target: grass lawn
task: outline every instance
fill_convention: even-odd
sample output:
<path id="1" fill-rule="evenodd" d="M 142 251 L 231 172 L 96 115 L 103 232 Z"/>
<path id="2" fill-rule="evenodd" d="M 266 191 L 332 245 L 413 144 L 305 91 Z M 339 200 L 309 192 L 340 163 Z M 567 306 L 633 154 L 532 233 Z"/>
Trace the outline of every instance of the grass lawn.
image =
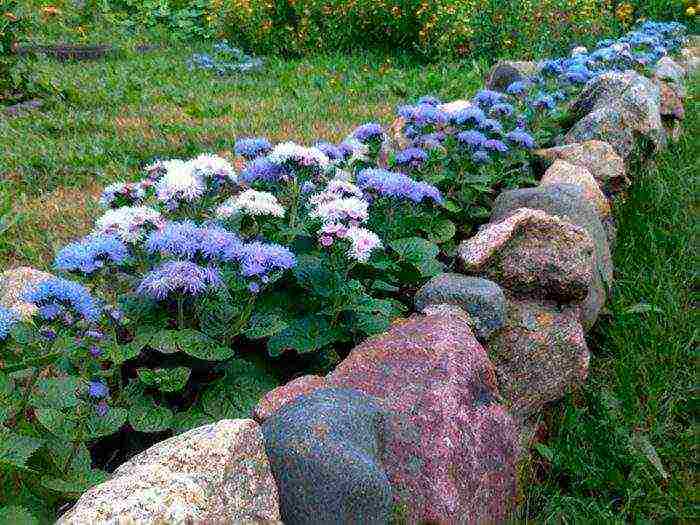
<path id="1" fill-rule="evenodd" d="M 693 279 L 698 260 L 693 242 L 698 208 L 698 171 L 697 142 L 700 131 L 700 106 L 696 76 L 687 104 L 686 131 L 680 142 L 656 158 L 656 166 L 641 167 L 630 174 L 635 182 L 627 200 L 614 211 L 619 220 L 618 241 L 614 252 L 615 282 L 607 308 L 609 314 L 601 318 L 589 341 L 593 354 L 587 386 L 550 412 L 547 423 L 550 432 L 535 471 L 542 483 L 532 486 L 528 499 L 531 512 L 540 521 L 575 523 L 651 522 L 658 523 L 697 522 L 700 516 L 697 505 L 696 458 L 697 437 L 692 424 L 697 405 L 697 369 L 694 365 L 698 320 Z"/>
<path id="2" fill-rule="evenodd" d="M 227 152 L 237 137 L 263 135 L 274 141 L 293 140 L 308 144 L 320 139 L 338 141 L 357 125 L 372 119 L 390 124 L 397 104 L 431 93 L 449 100 L 473 93 L 480 84 L 485 66 L 472 62 L 424 64 L 399 56 L 388 57 L 369 54 L 325 56 L 289 61 L 270 59 L 263 71 L 249 76 L 221 79 L 203 71 L 189 71 L 186 62 L 194 50 L 190 48 L 172 47 L 141 55 L 125 53 L 102 62 L 63 64 L 52 61 L 39 62 L 40 75 L 57 86 L 64 98 L 52 102 L 47 110 L 11 120 L 0 119 L 0 176 L 0 268 L 26 264 L 49 269 L 55 249 L 85 232 L 95 214 L 96 198 L 105 183 L 139 178 L 139 169 L 157 157 L 188 157 L 206 151 Z"/>

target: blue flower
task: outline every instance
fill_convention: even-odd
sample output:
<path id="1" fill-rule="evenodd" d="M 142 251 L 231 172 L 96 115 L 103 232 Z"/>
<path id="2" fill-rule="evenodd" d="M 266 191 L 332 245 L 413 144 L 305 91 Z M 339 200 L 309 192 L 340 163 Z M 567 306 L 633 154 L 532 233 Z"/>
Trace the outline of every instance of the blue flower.
<path id="1" fill-rule="evenodd" d="M 382 196 L 400 199 L 409 199 L 419 204 L 425 198 L 431 199 L 437 203 L 442 203 L 442 197 L 438 189 L 424 182 L 418 182 L 401 173 L 375 168 L 365 168 L 358 173 L 357 178 L 357 185 L 364 190 L 373 190 Z"/>
<path id="2" fill-rule="evenodd" d="M 353 131 L 352 136 L 359 141 L 363 143 L 366 143 L 375 139 L 381 139 L 383 136 L 383 131 L 382 126 L 378 123 L 374 122 L 370 122 L 362 125 L 357 128 Z"/>
<path id="3" fill-rule="evenodd" d="M 123 264 L 129 259 L 129 253 L 126 244 L 114 235 L 93 234 L 77 242 L 71 243 L 66 246 L 57 253 L 54 263 L 55 268 L 60 271 L 75 271 L 89 274 L 105 266 L 106 263 Z"/>
<path id="4" fill-rule="evenodd" d="M 237 235 L 221 227 L 212 225 L 206 226 L 200 226 L 187 219 L 186 221 L 166 223 L 164 227 L 151 233 L 146 240 L 145 249 L 150 253 L 168 257 L 175 257 L 189 259 L 200 257 L 209 261 L 228 261 L 235 260 L 240 256 L 243 244 Z"/>
<path id="5" fill-rule="evenodd" d="M 328 142 L 319 142 L 314 145 L 325 154 L 332 161 L 337 162 L 346 160 L 351 154 L 351 151 L 348 150 L 349 147 L 342 147 L 342 145 L 338 146 Z"/>
<path id="6" fill-rule="evenodd" d="M 479 126 L 479 129 L 486 132 L 496 135 L 499 135 L 503 133 L 503 129 L 501 123 L 497 120 L 489 118 L 483 120 Z"/>
<path id="7" fill-rule="evenodd" d="M 487 163 L 491 160 L 487 151 L 482 150 L 478 150 L 472 154 L 472 159 L 474 163 L 479 164 L 483 164 Z"/>
<path id="8" fill-rule="evenodd" d="M 487 150 L 501 153 L 505 153 L 509 151 L 509 147 L 505 143 L 500 140 L 494 139 L 488 139 L 483 143 L 483 147 Z"/>
<path id="9" fill-rule="evenodd" d="M 83 319 L 89 321 L 97 321 L 102 313 L 101 305 L 89 292 L 85 287 L 76 282 L 59 278 L 52 278 L 31 287 L 23 293 L 24 299 L 38 307 L 40 315 L 47 320 L 52 320 L 64 313 L 68 315 L 71 310 Z"/>
<path id="10" fill-rule="evenodd" d="M 557 76 L 563 73 L 564 69 L 561 63 L 561 60 L 546 60 L 543 65 L 541 71 L 543 74 L 547 74 Z"/>
<path id="11" fill-rule="evenodd" d="M 428 160 L 428 154 L 422 149 L 417 147 L 411 147 L 401 151 L 396 154 L 395 160 L 398 165 L 414 167 L 418 167 Z"/>
<path id="12" fill-rule="evenodd" d="M 483 133 L 473 130 L 469 130 L 461 132 L 456 135 L 457 140 L 463 145 L 467 146 L 473 149 L 480 149 L 484 144 L 487 138 Z"/>
<path id="13" fill-rule="evenodd" d="M 418 133 L 427 126 L 437 126 L 446 124 L 448 121 L 448 115 L 443 111 L 434 105 L 428 104 L 420 104 L 416 105 L 408 105 L 400 106 L 397 111 L 398 115 L 406 120 L 409 125 Z M 411 139 L 410 135 L 406 133 L 406 128 L 403 132 Z"/>
<path id="14" fill-rule="evenodd" d="M 495 104 L 502 102 L 505 97 L 502 93 L 495 91 L 485 89 L 477 92 L 472 99 L 475 103 L 484 108 L 488 108 Z"/>
<path id="15" fill-rule="evenodd" d="M 249 184 L 256 181 L 263 182 L 276 182 L 282 179 L 285 175 L 284 170 L 278 165 L 270 161 L 264 157 L 258 157 L 247 164 L 240 176 L 240 180 Z"/>
<path id="16" fill-rule="evenodd" d="M 511 116 L 514 112 L 514 108 L 511 104 L 505 103 L 499 103 L 501 104 L 496 104 L 490 108 L 489 113 L 491 116 L 498 117 L 504 117 Z"/>
<path id="17" fill-rule="evenodd" d="M 525 131 L 521 130 L 514 130 L 506 135 L 506 137 L 510 142 L 519 146 L 526 149 L 531 149 L 536 147 L 536 143 L 531 135 Z"/>
<path id="18" fill-rule="evenodd" d="M 212 267 L 203 267 L 188 261 L 171 261 L 163 264 L 146 274 L 136 290 L 140 294 L 158 300 L 164 300 L 175 293 L 186 295 L 197 296 L 222 286 L 223 282 L 219 270 Z"/>
<path id="19" fill-rule="evenodd" d="M 556 106 L 556 102 L 552 96 L 547 94 L 541 94 L 533 100 L 532 104 L 535 109 L 549 111 L 553 110 Z"/>
<path id="20" fill-rule="evenodd" d="M 241 272 L 244 277 L 256 277 L 261 278 L 274 271 L 282 271 L 290 269 L 294 267 L 296 263 L 296 259 L 293 253 L 287 248 L 277 244 L 256 241 L 245 245 L 245 250 L 240 260 L 241 266 Z"/>
<path id="21" fill-rule="evenodd" d="M 271 143 L 266 138 L 260 137 L 255 138 L 244 138 L 236 141 L 234 151 L 236 155 L 240 155 L 249 160 L 253 159 L 266 154 L 272 149 Z"/>
<path id="22" fill-rule="evenodd" d="M 421 105 L 437 106 L 441 104 L 441 100 L 436 97 L 432 96 L 423 96 L 418 100 L 418 104 Z"/>
<path id="23" fill-rule="evenodd" d="M 479 125 L 486 117 L 485 113 L 478 107 L 470 107 L 461 110 L 451 115 L 450 116 L 450 122 L 458 126 L 473 125 Z"/>
<path id="24" fill-rule="evenodd" d="M 109 394 L 109 389 L 105 383 L 101 380 L 93 380 L 89 382 L 88 391 L 88 395 L 95 399 L 101 399 L 107 397 Z"/>
<path id="25" fill-rule="evenodd" d="M 506 89 L 506 93 L 516 96 L 520 96 L 524 94 L 530 86 L 530 82 L 524 81 L 513 81 Z"/>
<path id="26" fill-rule="evenodd" d="M 20 321 L 20 315 L 14 310 L 0 306 L 0 340 L 4 340 L 9 334 L 14 324 Z"/>

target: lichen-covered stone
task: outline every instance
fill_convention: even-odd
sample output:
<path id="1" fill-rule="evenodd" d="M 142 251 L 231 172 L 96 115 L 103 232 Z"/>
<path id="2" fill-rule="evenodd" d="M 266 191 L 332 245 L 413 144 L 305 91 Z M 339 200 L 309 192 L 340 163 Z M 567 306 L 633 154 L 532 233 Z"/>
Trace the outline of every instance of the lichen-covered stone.
<path id="1" fill-rule="evenodd" d="M 231 523 L 241 520 L 256 518 L 276 520 L 280 518 L 276 485 L 266 456 L 260 427 L 253 420 L 224 420 L 197 428 L 157 444 L 131 459 L 116 470 L 111 479 L 88 490 L 78 501 L 74 507 L 59 520 L 60 525 L 96 523 L 182 523 L 188 520 L 197 523 Z"/>
<path id="2" fill-rule="evenodd" d="M 511 412 L 520 419 L 533 414 L 546 403 L 557 400 L 573 387 L 582 384 L 587 377 L 590 354 L 584 338 L 584 333 L 575 308 L 561 307 L 553 303 L 511 299 L 508 303 L 506 326 L 494 335 L 489 342 L 489 352 L 496 365 L 499 386 L 505 398 L 509 400 Z"/>
<path id="3" fill-rule="evenodd" d="M 29 267 L 21 267 L 14 269 L 5 271 L 0 274 L 0 306 L 15 310 L 21 316 L 26 319 L 32 316 L 36 311 L 36 307 L 29 303 L 25 302 L 22 298 L 23 293 L 29 288 L 53 277 L 52 274 Z"/>
<path id="4" fill-rule="evenodd" d="M 458 259 L 467 272 L 483 275 L 518 295 L 553 299 L 565 302 L 584 300 L 592 283 L 595 257 L 593 243 L 588 233 L 581 227 L 536 209 L 522 208 L 502 220 L 488 224 L 473 237 L 462 242 L 457 251 Z"/>
<path id="5" fill-rule="evenodd" d="M 502 289 L 496 283 L 485 279 L 453 273 L 445 273 L 436 276 L 429 280 L 417 293 L 415 297 L 415 306 L 417 311 L 424 312 L 427 307 L 443 304 L 448 304 L 458 306 L 468 314 L 473 323 L 477 337 L 485 341 L 496 330 L 502 326 L 505 318 L 505 296 Z"/>
<path id="6" fill-rule="evenodd" d="M 515 463 L 519 454 L 515 424 L 503 407 L 496 402 L 498 398 L 493 367 L 484 350 L 474 338 L 464 314 L 446 313 L 425 316 L 415 315 L 386 332 L 357 346 L 327 379 L 337 387 L 354 388 L 383 400 L 388 412 L 384 434 L 383 466 L 392 484 L 396 504 L 406 509 L 409 523 L 480 523 L 501 521 L 507 515 L 516 492 Z"/>
<path id="7" fill-rule="evenodd" d="M 284 385 L 278 387 L 265 394 L 254 409 L 252 415 L 255 420 L 262 423 L 278 410 L 295 399 L 301 396 L 326 387 L 326 381 L 324 377 L 313 375 L 306 375 L 295 379 Z"/>
<path id="8" fill-rule="evenodd" d="M 685 70 L 670 57 L 666 56 L 659 59 L 654 68 L 653 77 L 660 80 L 681 83 L 685 74 Z"/>
<path id="9" fill-rule="evenodd" d="M 266 420 L 262 427 L 265 436 L 266 448 L 279 490 L 282 519 L 286 525 L 301 525 L 343 523 L 385 524 L 389 521 L 392 509 L 392 488 L 381 463 L 382 439 L 386 413 L 379 402 L 357 390 L 329 388 L 296 398 Z"/>
<path id="10" fill-rule="evenodd" d="M 505 91 L 510 84 L 517 81 L 521 81 L 536 75 L 540 69 L 540 64 L 535 62 L 521 61 L 503 61 L 497 63 L 492 67 L 487 75 L 486 84 L 487 89 L 499 91 Z"/>
<path id="11" fill-rule="evenodd" d="M 586 168 L 598 183 L 603 192 L 609 195 L 617 193 L 626 188 L 630 183 L 627 177 L 623 160 L 607 142 L 596 140 L 591 140 L 581 143 L 574 143 L 562 146 L 537 150 L 533 153 L 549 161 L 562 160 L 574 165 Z"/>
<path id="12" fill-rule="evenodd" d="M 495 222 L 516 213 L 519 208 L 527 207 L 541 210 L 585 229 L 593 240 L 595 247 L 595 265 L 594 278 L 588 295 L 581 305 L 581 319 L 585 329 L 590 329 L 596 321 L 597 316 L 605 301 L 605 288 L 612 286 L 613 272 L 611 255 L 606 231 L 592 205 L 584 198 L 582 190 L 579 186 L 568 184 L 551 184 L 551 185 L 507 191 L 500 194 L 495 201 L 492 211 L 491 220 Z"/>
<path id="13" fill-rule="evenodd" d="M 605 73 L 590 81 L 585 87 L 571 107 L 572 116 L 578 121 L 564 138 L 565 145 L 595 139 L 607 141 L 623 159 L 627 160 L 639 144 L 638 137 L 642 138 L 657 151 L 666 146 L 666 134 L 661 122 L 659 88 L 650 80 L 633 71 L 627 71 L 622 73 L 616 72 Z"/>
<path id="14" fill-rule="evenodd" d="M 556 160 L 545 173 L 541 180 L 542 185 L 562 183 L 574 184 L 580 186 L 583 190 L 583 195 L 597 210 L 602 221 L 611 213 L 610 203 L 603 193 L 598 184 L 588 169 L 567 162 L 562 160 Z"/>

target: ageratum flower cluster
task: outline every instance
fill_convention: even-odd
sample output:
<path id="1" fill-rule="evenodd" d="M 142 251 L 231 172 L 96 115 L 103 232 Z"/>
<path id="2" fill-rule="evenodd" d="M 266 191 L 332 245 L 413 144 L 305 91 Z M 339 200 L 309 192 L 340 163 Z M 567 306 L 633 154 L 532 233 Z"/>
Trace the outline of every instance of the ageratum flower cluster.
<path id="1" fill-rule="evenodd" d="M 95 322 L 100 318 L 102 311 L 101 305 L 90 293 L 87 288 L 76 282 L 60 278 L 51 278 L 35 285 L 24 291 L 23 297 L 26 301 L 35 305 L 38 309 L 38 316 L 47 321 L 62 320 L 66 324 L 70 325 L 77 321 Z"/>

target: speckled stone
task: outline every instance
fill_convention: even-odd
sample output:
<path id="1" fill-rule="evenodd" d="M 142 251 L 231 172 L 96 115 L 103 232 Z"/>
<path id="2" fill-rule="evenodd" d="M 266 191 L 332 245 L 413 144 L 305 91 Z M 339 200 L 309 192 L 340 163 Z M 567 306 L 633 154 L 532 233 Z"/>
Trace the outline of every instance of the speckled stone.
<path id="1" fill-rule="evenodd" d="M 526 207 L 540 210 L 585 229 L 593 240 L 595 248 L 595 265 L 594 278 L 587 297 L 580 306 L 582 323 L 585 329 L 590 329 L 596 321 L 599 312 L 605 301 L 605 287 L 611 287 L 613 278 L 613 266 L 607 234 L 593 206 L 584 198 L 582 190 L 579 186 L 568 184 L 551 184 L 551 185 L 507 191 L 500 194 L 494 202 L 491 218 L 493 222 L 499 221 L 515 213 L 519 208 Z"/>
<path id="2" fill-rule="evenodd" d="M 265 451 L 260 427 L 253 420 L 224 420 L 197 428 L 164 441 L 139 454 L 117 469 L 110 480 L 92 488 L 82 495 L 75 506 L 57 522 L 61 525 L 74 525 L 90 523 L 181 523 L 191 520 L 196 523 L 228 523 L 255 518 L 276 520 L 280 519 L 277 490 Z"/>
<path id="3" fill-rule="evenodd" d="M 685 70 L 670 57 L 666 56 L 659 59 L 654 68 L 653 77 L 660 80 L 681 83 L 685 74 Z"/>
<path id="4" fill-rule="evenodd" d="M 443 304 L 448 304 L 457 306 L 468 313 L 474 327 L 476 336 L 485 341 L 493 332 L 502 326 L 505 318 L 505 296 L 502 289 L 496 283 L 485 279 L 453 273 L 445 273 L 436 276 L 429 280 L 417 293 L 415 297 L 415 306 L 417 311 L 424 312 L 427 307 Z"/>
<path id="5" fill-rule="evenodd" d="M 567 162 L 562 160 L 556 160 L 545 173 L 541 180 L 541 185 L 545 185 L 561 183 L 575 184 L 582 188 L 584 196 L 597 210 L 602 221 L 611 213 L 610 203 L 603 193 L 598 184 L 588 169 Z"/>
<path id="6" fill-rule="evenodd" d="M 679 64 L 683 67 L 686 72 L 686 75 L 690 76 L 700 69 L 700 47 L 691 47 L 689 48 L 682 48 L 680 51 L 680 57 Z"/>
<path id="7" fill-rule="evenodd" d="M 584 337 L 584 333 L 575 308 L 561 307 L 549 302 L 523 301 L 511 299 L 508 304 L 508 313 L 505 327 L 494 335 L 489 342 L 489 352 L 496 365 L 499 386 L 504 396 L 509 400 L 511 412 L 519 419 L 532 415 L 546 403 L 559 399 L 572 388 L 584 383 L 587 376 L 590 356 Z"/>
<path id="8" fill-rule="evenodd" d="M 637 140 L 640 136 L 657 151 L 666 146 L 666 134 L 661 122 L 659 89 L 652 81 L 632 71 L 621 73 L 615 72 L 605 73 L 589 82 L 571 107 L 571 114 L 578 121 L 564 138 L 565 145 L 595 139 L 607 141 L 623 159 L 627 160 L 641 143 Z"/>
<path id="9" fill-rule="evenodd" d="M 0 274 L 0 305 L 17 311 L 22 317 L 26 319 L 32 316 L 37 311 L 35 306 L 22 300 L 22 295 L 26 289 L 39 283 L 54 277 L 52 274 L 29 267 L 20 267 L 15 269 L 5 271 Z"/>
<path id="10" fill-rule="evenodd" d="M 487 89 L 499 91 L 505 91 L 510 84 L 516 81 L 521 81 L 529 77 L 535 76 L 540 71 L 540 66 L 537 62 L 519 61 L 503 61 L 497 63 L 492 67 L 487 75 L 486 84 Z"/>
<path id="11" fill-rule="evenodd" d="M 683 96 L 682 89 L 675 86 L 671 83 L 658 80 L 655 82 L 660 91 L 660 113 L 662 118 L 670 120 L 683 120 L 685 115 Z"/>
<path id="12" fill-rule="evenodd" d="M 386 413 L 379 402 L 357 390 L 329 388 L 320 390 L 297 398 L 266 420 L 262 427 L 266 443 L 266 448 L 279 490 L 282 519 L 286 525 L 341 524 L 349 523 L 388 524 L 392 509 L 392 488 L 381 463 L 382 439 Z"/>
<path id="13" fill-rule="evenodd" d="M 253 409 L 252 416 L 256 421 L 262 423 L 278 410 L 295 399 L 301 396 L 326 387 L 327 385 L 324 377 L 313 375 L 305 375 L 276 388 L 265 394 L 256 407 Z"/>
<path id="14" fill-rule="evenodd" d="M 386 333 L 368 340 L 356 347 L 328 378 L 329 382 L 339 387 L 355 388 L 382 400 L 389 411 L 384 437 L 383 465 L 393 486 L 395 503 L 406 509 L 409 523 L 488 523 L 502 521 L 508 513 L 516 493 L 515 463 L 519 454 L 517 429 L 507 411 L 499 404 L 493 365 L 473 335 L 464 314 L 446 313 L 425 316 L 417 314 L 394 326 Z"/>
<path id="15" fill-rule="evenodd" d="M 546 149 L 534 150 L 535 154 L 548 161 L 562 160 L 574 165 L 586 168 L 598 183 L 602 191 L 608 195 L 617 193 L 629 186 L 630 182 L 627 177 L 624 163 L 622 159 L 608 143 L 597 140 L 592 140 L 581 143 L 577 143 Z"/>
<path id="16" fill-rule="evenodd" d="M 553 299 L 563 302 L 580 301 L 586 297 L 593 278 L 594 260 L 594 245 L 586 229 L 536 209 L 522 208 L 502 220 L 486 225 L 473 237 L 462 242 L 458 247 L 457 256 L 465 271 L 485 276 L 519 296 Z"/>

